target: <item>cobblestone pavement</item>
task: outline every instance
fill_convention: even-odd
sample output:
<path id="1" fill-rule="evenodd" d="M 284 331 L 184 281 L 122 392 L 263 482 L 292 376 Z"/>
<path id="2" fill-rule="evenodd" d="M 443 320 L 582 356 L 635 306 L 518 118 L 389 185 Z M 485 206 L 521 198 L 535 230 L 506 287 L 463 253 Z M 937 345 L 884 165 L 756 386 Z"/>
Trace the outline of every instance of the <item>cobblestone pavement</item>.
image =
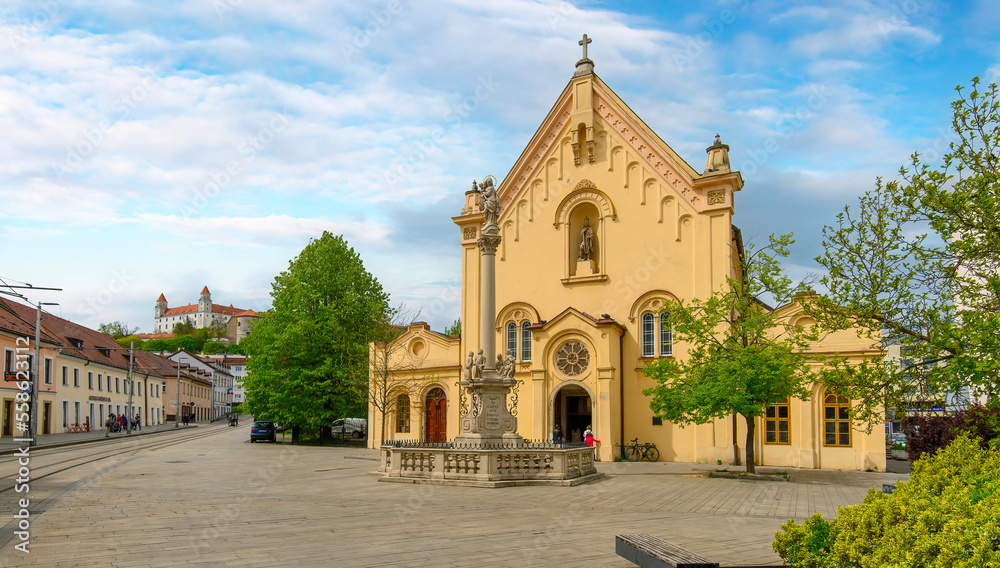
<path id="1" fill-rule="evenodd" d="M 705 478 L 705 474 L 716 466 L 678 463 L 601 463 L 598 468 L 609 475 L 607 480 L 576 487 L 521 487 L 490 489 L 378 482 L 370 473 L 378 467 L 372 450 L 308 447 L 248 442 L 248 427 L 220 429 L 216 435 L 152 451 L 139 450 L 113 468 L 74 485 L 82 476 L 73 470 L 37 481 L 42 490 L 66 486 L 32 522 L 30 555 L 13 550 L 14 540 L 0 551 L 7 566 L 110 566 L 133 567 L 200 566 L 334 566 L 338 567 L 397 566 L 488 566 L 627 567 L 632 565 L 614 553 L 615 534 L 648 532 L 725 564 L 780 564 L 771 547 L 774 532 L 788 517 L 804 518 L 816 512 L 832 517 L 837 506 L 861 502 L 869 488 L 908 477 L 904 474 L 806 470 L 790 470 L 790 483 Z"/>

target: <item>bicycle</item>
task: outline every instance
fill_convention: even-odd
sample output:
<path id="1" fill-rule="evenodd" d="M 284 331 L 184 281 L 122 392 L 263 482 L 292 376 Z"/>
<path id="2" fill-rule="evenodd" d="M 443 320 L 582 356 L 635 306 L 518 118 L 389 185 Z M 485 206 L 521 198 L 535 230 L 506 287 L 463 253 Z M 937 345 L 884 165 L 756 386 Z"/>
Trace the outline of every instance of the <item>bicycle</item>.
<path id="1" fill-rule="evenodd" d="M 638 443 L 637 437 L 623 447 L 623 457 L 628 461 L 639 461 L 644 459 L 650 461 L 659 461 L 659 452 L 654 443 L 646 443 L 642 444 Z"/>

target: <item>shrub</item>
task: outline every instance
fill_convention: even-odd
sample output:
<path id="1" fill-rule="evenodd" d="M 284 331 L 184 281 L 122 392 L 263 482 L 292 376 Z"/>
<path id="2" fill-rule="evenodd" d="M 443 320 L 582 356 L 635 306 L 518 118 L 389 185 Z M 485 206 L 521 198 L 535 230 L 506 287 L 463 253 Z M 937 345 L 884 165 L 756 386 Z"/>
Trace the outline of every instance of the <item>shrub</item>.
<path id="1" fill-rule="evenodd" d="M 812 568 L 872 568 L 883 567 L 920 568 L 1000 568 L 1000 452 L 996 446 L 986 449 L 963 433 L 954 439 L 945 449 L 916 461 L 909 482 L 901 482 L 891 496 L 872 488 L 861 505 L 838 508 L 838 517 L 829 523 L 816 514 L 800 526 L 791 520 L 777 533 L 773 547 L 784 560 L 793 566 Z"/>
<path id="2" fill-rule="evenodd" d="M 983 448 L 987 447 L 990 441 L 1000 437 L 1000 407 L 990 407 L 975 405 L 948 416 L 915 416 L 906 418 L 903 422 L 903 429 L 907 437 L 907 447 L 911 461 L 916 460 L 925 454 L 933 454 L 945 447 L 962 432 L 967 432 L 971 437 L 979 439 Z"/>

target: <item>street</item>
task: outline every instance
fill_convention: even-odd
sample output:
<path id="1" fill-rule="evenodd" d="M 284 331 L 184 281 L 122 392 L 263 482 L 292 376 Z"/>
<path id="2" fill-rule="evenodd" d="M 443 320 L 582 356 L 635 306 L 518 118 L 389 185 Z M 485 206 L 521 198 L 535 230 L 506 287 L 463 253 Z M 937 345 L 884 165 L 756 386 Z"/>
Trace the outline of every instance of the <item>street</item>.
<path id="1" fill-rule="evenodd" d="M 632 566 L 614 553 L 614 534 L 651 533 L 724 564 L 780 564 L 770 547 L 774 532 L 788 517 L 804 518 L 815 512 L 831 517 L 837 505 L 860 503 L 869 488 L 908 477 L 900 474 L 790 469 L 790 483 L 705 478 L 714 465 L 675 463 L 601 463 L 598 468 L 610 476 L 606 481 L 575 487 L 525 487 L 486 489 L 378 482 L 370 473 L 377 469 L 377 452 L 365 449 L 313 447 L 263 443 L 249 444 L 249 420 L 234 429 L 222 423 L 171 433 L 47 450 L 31 450 L 29 493 L 14 492 L 18 456 L 0 455 L 3 511 L 11 511 L 0 534 L 0 566 L 304 566 Z M 19 498 L 30 498 L 29 555 L 18 549 L 16 507 Z"/>

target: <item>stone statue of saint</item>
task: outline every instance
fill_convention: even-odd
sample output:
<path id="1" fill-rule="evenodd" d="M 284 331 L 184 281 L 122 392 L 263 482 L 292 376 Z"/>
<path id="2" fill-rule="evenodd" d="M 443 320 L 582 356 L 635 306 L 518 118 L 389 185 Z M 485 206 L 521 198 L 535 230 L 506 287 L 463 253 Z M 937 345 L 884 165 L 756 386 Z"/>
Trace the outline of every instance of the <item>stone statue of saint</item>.
<path id="1" fill-rule="evenodd" d="M 501 376 L 506 379 L 513 379 L 514 373 L 516 369 L 515 362 L 515 358 L 512 350 L 508 350 L 507 355 L 504 359 L 502 365 Z"/>
<path id="2" fill-rule="evenodd" d="M 465 369 L 464 376 L 465 380 L 469 380 L 473 377 L 474 359 L 474 352 L 470 351 L 467 358 L 465 365 Z"/>
<path id="3" fill-rule="evenodd" d="M 481 209 L 484 213 L 484 225 L 497 224 L 499 214 L 499 201 L 497 192 L 493 185 L 493 181 L 491 177 L 487 177 L 483 182 L 479 184 L 479 190 L 482 198 Z"/>
<path id="4" fill-rule="evenodd" d="M 483 371 L 486 364 L 486 360 L 483 349 L 479 349 L 477 354 L 474 359 L 473 366 L 472 374 L 474 379 L 481 379 L 483 376 Z"/>
<path id="5" fill-rule="evenodd" d="M 589 217 L 585 217 L 584 221 L 584 225 L 581 231 L 580 253 L 578 259 L 579 260 L 591 260 L 593 251 L 594 241 L 594 234 L 589 222 Z"/>

